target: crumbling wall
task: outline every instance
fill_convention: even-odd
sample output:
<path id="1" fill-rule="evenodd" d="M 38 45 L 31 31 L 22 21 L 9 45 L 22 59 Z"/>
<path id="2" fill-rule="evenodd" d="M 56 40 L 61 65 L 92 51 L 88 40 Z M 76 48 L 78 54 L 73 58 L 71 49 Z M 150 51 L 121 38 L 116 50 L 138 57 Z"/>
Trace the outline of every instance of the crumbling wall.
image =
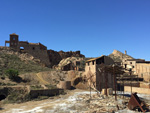
<path id="1" fill-rule="evenodd" d="M 37 98 L 39 96 L 53 96 L 58 95 L 62 93 L 63 93 L 64 90 L 62 89 L 46 89 L 42 90 L 31 90 L 29 94 L 31 98 Z"/>
<path id="2" fill-rule="evenodd" d="M 31 54 L 34 58 L 39 59 L 40 59 L 41 63 L 45 64 L 45 66 L 49 66 L 50 65 L 49 60 L 49 58 L 47 52 L 47 48 L 46 48 L 40 44 L 35 44 L 25 43 L 21 42 L 23 43 L 19 43 L 17 49 L 19 50 L 17 51 L 24 52 Z"/>
<path id="3" fill-rule="evenodd" d="M 79 52 L 81 51 L 77 51 L 73 52 L 71 51 L 69 52 L 60 51 L 58 52 L 53 50 L 49 50 L 47 51 L 48 53 L 49 59 L 51 66 L 58 65 L 61 60 L 68 57 L 86 57 Z"/>
<path id="4" fill-rule="evenodd" d="M 35 58 L 40 59 L 41 63 L 45 64 L 45 66 L 51 67 L 58 64 L 62 59 L 69 57 L 85 57 L 84 55 L 80 54 L 80 51 L 71 52 L 73 51 L 66 52 L 60 51 L 59 52 L 52 50 L 47 50 L 47 47 L 40 43 L 30 43 L 27 41 L 19 41 L 19 35 L 18 35 L 14 33 L 12 34 L 10 34 L 10 41 L 5 41 L 5 47 L 7 43 L 9 43 L 11 48 L 15 49 L 16 50 L 21 52 L 25 52 L 30 54 L 35 57 Z"/>
<path id="5" fill-rule="evenodd" d="M 113 75 L 109 73 L 103 73 L 97 72 L 96 77 L 96 89 L 98 89 L 100 91 L 105 88 L 107 87 L 108 88 L 113 88 Z"/>

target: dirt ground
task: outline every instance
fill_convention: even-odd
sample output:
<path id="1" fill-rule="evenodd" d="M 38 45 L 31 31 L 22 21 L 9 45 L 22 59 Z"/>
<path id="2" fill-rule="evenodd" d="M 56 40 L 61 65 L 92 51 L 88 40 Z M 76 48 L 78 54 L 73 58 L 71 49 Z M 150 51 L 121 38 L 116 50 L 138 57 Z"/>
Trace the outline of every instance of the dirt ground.
<path id="1" fill-rule="evenodd" d="M 98 96 L 96 92 L 94 91 L 91 92 L 91 99 L 90 96 L 90 92 L 86 90 L 82 90 L 77 89 L 68 91 L 66 95 L 61 95 L 53 97 L 51 97 L 45 100 L 37 101 L 31 101 L 23 103 L 17 104 L 8 104 L 2 105 L 2 109 L 0 111 L 2 113 L 105 113 L 107 112 L 112 113 L 116 112 L 117 113 L 125 113 L 129 112 L 132 113 L 136 113 L 133 111 L 127 109 L 125 102 L 129 100 L 129 97 L 125 97 L 123 100 L 122 96 L 118 96 L 118 101 L 115 101 L 115 100 L 114 96 L 110 96 L 106 97 L 101 95 L 102 96 Z M 118 106 L 118 107 L 116 106 L 117 104 Z M 119 111 L 118 109 L 119 106 Z"/>
<path id="2" fill-rule="evenodd" d="M 1 102 L 1 107 L 2 109 L 0 111 L 2 113 L 31 113 L 29 112 L 36 113 L 45 113 L 44 111 L 47 109 L 53 109 L 55 108 L 55 104 L 56 105 L 67 102 L 67 100 L 65 99 L 67 99 L 76 92 L 86 92 L 82 90 L 70 90 L 72 91 L 67 91 L 67 94 L 66 95 L 62 95 L 51 97 L 47 99 L 39 101 L 31 101 L 23 103 L 15 104 L 17 103 L 13 104 L 3 104 L 3 102 Z M 53 113 L 53 111 L 49 112 L 52 113 Z"/>

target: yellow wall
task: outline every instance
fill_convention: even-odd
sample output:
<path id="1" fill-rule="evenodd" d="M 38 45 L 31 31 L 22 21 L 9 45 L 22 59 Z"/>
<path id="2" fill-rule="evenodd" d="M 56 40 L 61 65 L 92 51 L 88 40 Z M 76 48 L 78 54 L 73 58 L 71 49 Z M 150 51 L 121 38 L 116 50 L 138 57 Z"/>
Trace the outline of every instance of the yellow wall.
<path id="1" fill-rule="evenodd" d="M 132 87 L 132 93 L 137 92 L 137 93 L 146 94 L 150 94 L 150 89 L 146 88 Z M 129 86 L 124 86 L 124 91 L 127 92 L 131 92 L 131 87 Z"/>
<path id="2" fill-rule="evenodd" d="M 137 63 L 135 69 L 136 69 L 136 73 L 139 77 L 143 77 L 145 79 L 143 80 L 149 82 L 150 80 L 150 64 L 142 63 Z"/>

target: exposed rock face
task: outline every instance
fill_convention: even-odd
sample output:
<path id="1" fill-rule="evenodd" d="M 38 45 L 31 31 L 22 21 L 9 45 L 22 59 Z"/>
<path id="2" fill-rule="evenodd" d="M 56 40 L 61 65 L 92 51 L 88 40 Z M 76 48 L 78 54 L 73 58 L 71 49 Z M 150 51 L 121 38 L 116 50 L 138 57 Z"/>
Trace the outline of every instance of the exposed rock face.
<path id="1" fill-rule="evenodd" d="M 52 50 L 48 50 L 49 60 L 50 58 L 51 67 L 55 65 L 59 64 L 60 61 L 65 58 L 70 57 L 86 57 L 84 55 L 80 54 L 80 51 L 74 51 L 76 52 L 68 51 L 70 52 L 59 51 L 59 52 Z"/>
<path id="2" fill-rule="evenodd" d="M 113 53 L 112 53 L 109 55 L 108 56 L 112 58 L 115 62 L 122 62 L 123 59 L 132 59 L 134 58 L 130 56 L 119 51 L 118 50 L 114 50 Z"/>
<path id="3" fill-rule="evenodd" d="M 69 57 L 62 59 L 56 67 L 55 65 L 55 69 L 59 70 L 63 69 L 61 68 L 71 63 L 71 66 L 80 68 L 80 70 L 84 70 L 85 66 L 84 68 L 85 64 L 85 59 L 82 57 Z"/>

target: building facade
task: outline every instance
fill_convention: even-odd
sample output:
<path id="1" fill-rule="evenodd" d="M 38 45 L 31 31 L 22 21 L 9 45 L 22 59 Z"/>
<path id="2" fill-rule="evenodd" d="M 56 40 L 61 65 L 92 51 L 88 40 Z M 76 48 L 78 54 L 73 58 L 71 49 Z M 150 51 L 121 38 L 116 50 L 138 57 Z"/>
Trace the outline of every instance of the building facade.
<path id="1" fill-rule="evenodd" d="M 143 60 L 145 59 L 124 59 L 122 62 L 122 66 L 126 69 L 124 70 L 131 71 L 132 71 L 133 74 L 138 75 L 138 77 L 140 77 L 144 79 L 144 81 L 145 81 L 149 82 L 150 80 L 150 62 L 148 61 Z"/>
<path id="2" fill-rule="evenodd" d="M 143 81 L 150 82 L 150 63 L 136 63 L 135 69 L 136 71 L 135 75 L 136 74 L 139 76 L 137 77 L 141 77 L 145 80 Z"/>
<path id="3" fill-rule="evenodd" d="M 86 77 L 89 83 L 92 82 L 92 87 L 94 87 L 98 90 L 100 91 L 107 86 L 107 88 L 112 88 L 113 86 L 113 76 L 112 74 L 103 72 L 103 70 L 100 70 L 100 66 L 103 64 L 104 65 L 110 65 L 114 64 L 114 61 L 109 57 L 103 55 L 103 56 L 97 58 L 91 59 L 87 61 L 86 60 L 85 73 Z"/>

